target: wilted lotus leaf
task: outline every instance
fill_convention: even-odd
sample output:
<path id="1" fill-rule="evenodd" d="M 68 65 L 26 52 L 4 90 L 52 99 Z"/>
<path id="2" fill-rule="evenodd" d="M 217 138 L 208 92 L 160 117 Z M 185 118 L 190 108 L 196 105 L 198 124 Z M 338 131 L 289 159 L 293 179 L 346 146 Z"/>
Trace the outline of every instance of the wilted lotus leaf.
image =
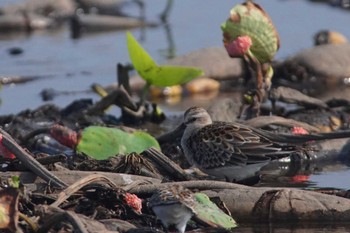
<path id="1" fill-rule="evenodd" d="M 235 43 L 237 38 L 241 40 L 236 42 L 243 46 L 243 50 L 246 46 L 250 46 L 249 51 L 257 58 L 260 63 L 270 62 L 273 58 L 279 47 L 279 36 L 270 18 L 264 10 L 257 4 L 248 1 L 248 2 L 237 5 L 231 9 L 229 18 L 221 26 L 224 38 L 224 42 L 226 49 L 233 43 Z"/>
<path id="2" fill-rule="evenodd" d="M 8 189 L 1 190 L 0 193 L 0 229 L 9 229 L 14 232 L 16 231 L 18 222 L 18 205 L 19 193 L 18 189 L 12 188 L 6 188 Z"/>
<path id="3" fill-rule="evenodd" d="M 237 227 L 237 225 L 234 219 L 230 216 L 225 213 L 220 209 L 212 202 L 211 201 L 207 195 L 203 193 L 195 193 L 196 203 L 194 207 L 196 217 L 200 220 L 204 222 L 213 227 L 215 227 L 229 229 L 236 227 Z"/>
<path id="4" fill-rule="evenodd" d="M 157 149 L 161 149 L 156 139 L 147 133 L 142 131 L 136 131 L 132 133 L 128 133 L 116 128 L 103 127 L 97 126 L 91 126 L 84 129 L 81 133 L 79 142 L 76 148 L 77 151 L 83 153 L 96 159 L 102 160 L 120 154 L 128 154 L 133 152 L 140 153 L 147 149 L 151 147 L 156 147 Z"/>

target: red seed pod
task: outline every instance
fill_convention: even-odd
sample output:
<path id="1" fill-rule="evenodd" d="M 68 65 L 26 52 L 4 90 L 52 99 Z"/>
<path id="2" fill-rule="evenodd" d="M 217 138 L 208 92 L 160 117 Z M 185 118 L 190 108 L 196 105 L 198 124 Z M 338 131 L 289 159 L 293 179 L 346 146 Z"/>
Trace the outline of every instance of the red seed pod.
<path id="1" fill-rule="evenodd" d="M 124 199 L 127 205 L 128 205 L 138 213 L 141 214 L 142 206 L 142 201 L 141 199 L 137 197 L 137 195 L 129 193 L 126 193 Z"/>
<path id="2" fill-rule="evenodd" d="M 292 133 L 298 135 L 305 135 L 310 133 L 302 127 L 300 127 L 294 126 L 292 129 Z"/>
<path id="3" fill-rule="evenodd" d="M 4 158 L 13 159 L 17 157 L 11 152 L 2 144 L 3 136 L 4 135 L 0 134 L 0 156 L 3 156 Z"/>
<path id="4" fill-rule="evenodd" d="M 54 124 L 50 129 L 50 135 L 59 142 L 64 145 L 70 148 L 74 149 L 76 146 L 78 142 L 78 134 L 74 131 L 64 126 L 58 124 Z"/>

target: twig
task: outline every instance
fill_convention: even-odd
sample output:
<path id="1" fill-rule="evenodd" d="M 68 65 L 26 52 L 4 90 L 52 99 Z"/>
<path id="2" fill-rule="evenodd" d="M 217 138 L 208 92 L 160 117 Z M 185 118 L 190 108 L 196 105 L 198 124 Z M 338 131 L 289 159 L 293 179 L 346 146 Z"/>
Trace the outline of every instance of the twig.
<path id="1" fill-rule="evenodd" d="M 49 206 L 56 207 L 58 207 L 61 203 L 68 199 L 70 196 L 83 187 L 91 183 L 101 181 L 106 183 L 112 187 L 115 188 L 120 188 L 116 186 L 113 181 L 106 177 L 106 176 L 98 174 L 94 174 L 83 178 L 71 185 L 60 193 L 59 194 L 56 201 Z"/>
<path id="2" fill-rule="evenodd" d="M 117 65 L 117 69 L 118 87 L 123 86 L 129 95 L 131 95 L 132 92 L 131 91 L 130 84 L 129 79 L 130 81 L 129 73 L 130 67 L 122 65 L 123 64 L 119 63 Z"/>
<path id="3" fill-rule="evenodd" d="M 204 190 L 223 189 L 234 189 L 247 187 L 242 185 L 231 183 L 221 181 L 205 180 L 198 180 L 196 181 L 191 181 L 173 182 L 158 184 L 147 185 L 143 185 L 135 187 L 130 188 L 132 189 L 125 190 L 127 191 L 134 194 L 141 195 L 149 195 L 153 193 L 156 190 L 163 187 L 171 185 L 178 184 L 190 189 Z"/>
<path id="4" fill-rule="evenodd" d="M 34 233 L 35 232 L 38 230 L 38 224 L 30 219 L 29 217 L 24 214 L 20 212 L 19 213 L 19 218 L 23 219 L 30 227 Z"/>
<path id="5" fill-rule="evenodd" d="M 36 159 L 40 164 L 45 165 L 53 164 L 58 162 L 62 162 L 66 161 L 67 157 L 63 154 L 59 154 L 57 155 L 53 155 L 41 158 L 38 158 Z M 29 170 L 21 163 L 19 164 L 15 164 L 14 166 L 17 171 L 24 171 Z"/>
<path id="6" fill-rule="evenodd" d="M 120 107 L 125 107 L 134 110 L 138 109 L 136 105 L 133 101 L 123 86 L 120 86 L 122 87 L 116 89 L 110 93 L 88 109 L 87 109 L 86 113 L 90 115 L 91 114 L 100 114 L 104 112 L 104 110 L 114 104 Z"/>
<path id="7" fill-rule="evenodd" d="M 66 184 L 57 177 L 50 172 L 42 165 L 36 160 L 15 141 L 7 132 L 2 129 L 0 129 L 0 135 L 1 133 L 3 137 L 2 142 L 2 144 L 10 151 L 22 162 L 25 167 L 34 173 L 47 182 L 50 183 L 59 188 L 63 188 L 67 187 L 67 184 Z"/>
<path id="8" fill-rule="evenodd" d="M 72 225 L 74 229 L 74 232 L 87 233 L 89 232 L 86 230 L 84 225 L 78 215 L 73 212 L 69 211 L 65 211 L 57 207 L 47 206 L 39 206 L 40 210 L 41 212 L 42 210 L 42 214 L 49 212 L 56 212 L 46 220 L 44 225 L 35 232 L 38 233 L 47 233 L 53 226 L 57 226 L 57 222 L 58 223 L 65 221 L 69 221 Z"/>
<path id="9" fill-rule="evenodd" d="M 67 156 L 63 154 L 59 154 L 55 155 L 52 155 L 41 158 L 37 158 L 37 161 L 41 163 L 39 164 L 46 165 L 53 164 L 59 162 L 65 162 L 67 160 Z"/>
<path id="10" fill-rule="evenodd" d="M 180 180 L 189 180 L 189 178 L 185 171 L 179 166 L 162 153 L 156 149 L 152 147 L 142 152 L 147 154 L 147 158 L 154 161 L 156 163 L 169 174 L 174 178 Z"/>

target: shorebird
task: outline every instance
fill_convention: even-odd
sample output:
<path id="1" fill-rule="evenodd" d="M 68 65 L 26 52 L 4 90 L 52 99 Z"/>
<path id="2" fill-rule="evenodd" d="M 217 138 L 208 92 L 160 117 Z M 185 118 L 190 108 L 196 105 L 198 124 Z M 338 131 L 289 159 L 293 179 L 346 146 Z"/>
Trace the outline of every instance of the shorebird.
<path id="1" fill-rule="evenodd" d="M 156 215 L 158 219 L 160 219 L 164 227 L 168 229 L 170 225 L 174 225 L 178 232 L 184 233 L 186 228 L 187 223 L 191 218 L 194 213 L 193 207 L 195 203 L 194 196 L 192 192 L 182 186 L 176 184 L 157 190 L 149 200 L 149 205 L 153 211 Z"/>
<path id="2" fill-rule="evenodd" d="M 198 107 L 190 107 L 184 114 L 184 123 L 186 127 L 181 140 L 181 145 L 185 156 L 190 164 L 195 166 L 207 174 L 222 179 L 232 182 L 240 182 L 249 178 L 256 177 L 261 168 L 273 159 L 286 157 L 300 148 L 302 144 L 312 140 L 318 140 L 350 137 L 350 131 L 319 134 L 298 135 L 278 134 L 254 128 L 236 123 L 213 121 L 208 113 L 204 108 Z"/>

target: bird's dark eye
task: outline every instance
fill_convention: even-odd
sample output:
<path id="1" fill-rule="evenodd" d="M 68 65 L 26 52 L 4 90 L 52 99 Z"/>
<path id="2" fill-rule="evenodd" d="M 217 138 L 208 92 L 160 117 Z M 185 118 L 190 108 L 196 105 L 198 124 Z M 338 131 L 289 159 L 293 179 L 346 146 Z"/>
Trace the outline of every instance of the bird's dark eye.
<path id="1" fill-rule="evenodd" d="M 190 123 L 195 121 L 198 119 L 195 117 L 191 117 L 190 119 L 189 117 L 186 123 Z"/>

